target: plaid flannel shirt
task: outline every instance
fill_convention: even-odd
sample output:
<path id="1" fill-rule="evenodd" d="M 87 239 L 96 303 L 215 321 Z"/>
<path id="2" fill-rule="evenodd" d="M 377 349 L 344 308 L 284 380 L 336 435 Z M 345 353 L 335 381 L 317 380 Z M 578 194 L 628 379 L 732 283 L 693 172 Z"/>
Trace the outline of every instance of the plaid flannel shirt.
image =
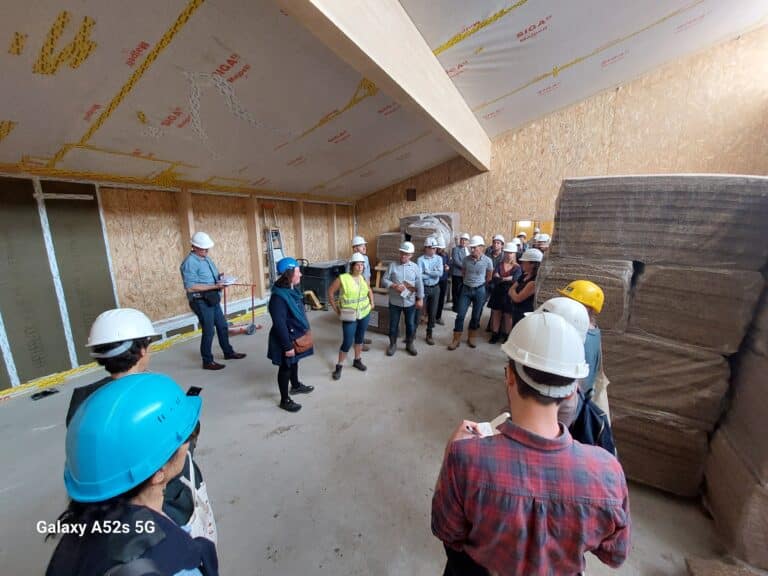
<path id="1" fill-rule="evenodd" d="M 492 437 L 454 441 L 449 448 L 441 470 L 432 504 L 432 532 L 452 549 L 464 551 L 479 564 L 500 575 L 554 575 L 577 574 L 585 569 L 584 553 L 591 551 L 604 563 L 616 567 L 623 563 L 630 549 L 630 518 L 627 486 L 623 471 L 617 460 L 605 450 L 574 441 L 564 426 L 558 439 L 549 439 L 532 434 L 508 420 L 498 428 L 502 433 Z"/>

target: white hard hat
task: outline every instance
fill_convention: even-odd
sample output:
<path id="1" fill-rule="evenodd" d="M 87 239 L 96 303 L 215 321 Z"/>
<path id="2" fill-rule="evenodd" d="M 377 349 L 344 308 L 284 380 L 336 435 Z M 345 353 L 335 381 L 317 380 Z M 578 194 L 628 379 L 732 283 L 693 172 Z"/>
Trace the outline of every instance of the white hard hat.
<path id="1" fill-rule="evenodd" d="M 463 239 L 470 240 L 470 235 L 467 233 L 462 233 L 460 237 L 460 239 Z"/>
<path id="2" fill-rule="evenodd" d="M 578 379 L 586 377 L 589 373 L 589 366 L 586 362 L 583 340 L 577 330 L 562 317 L 556 314 L 537 311 L 526 316 L 515 325 L 508 339 L 502 346 L 504 353 L 519 367 L 521 366 L 568 378 Z M 541 386 L 526 380 L 528 384 L 544 395 L 557 398 L 566 397 L 576 389 L 572 387 Z"/>
<path id="3" fill-rule="evenodd" d="M 542 230 L 538 227 L 535 227 L 534 229 L 534 233 L 540 233 L 541 231 Z"/>
<path id="4" fill-rule="evenodd" d="M 539 250 L 535 248 L 529 248 L 523 253 L 520 259 L 521 262 L 542 262 L 543 258 L 543 253 Z"/>
<path id="5" fill-rule="evenodd" d="M 519 247 L 522 243 L 519 238 L 516 237 L 512 239 L 511 242 L 512 243 Z"/>
<path id="6" fill-rule="evenodd" d="M 355 252 L 350 258 L 349 261 L 350 265 L 351 264 L 359 262 L 365 262 L 365 257 L 363 254 Z"/>
<path id="7" fill-rule="evenodd" d="M 91 347 L 107 344 L 124 342 L 142 338 L 158 336 L 157 332 L 154 328 L 150 319 L 141 311 L 130 308 L 118 308 L 103 312 L 96 319 L 92 325 L 86 346 Z M 91 354 L 95 357 L 103 356 Z M 122 353 L 124 349 L 115 355 Z"/>
<path id="8" fill-rule="evenodd" d="M 437 240 L 433 237 L 429 237 L 425 238 L 424 243 L 424 247 L 427 248 L 435 248 L 439 245 L 438 244 Z"/>
<path id="9" fill-rule="evenodd" d="M 503 235 L 499 234 L 498 234 L 493 237 L 493 241 L 499 241 L 503 244 L 505 243 L 505 239 Z"/>
<path id="10" fill-rule="evenodd" d="M 444 249 L 446 248 L 446 244 L 444 239 L 443 238 L 442 234 L 438 234 L 436 247 L 439 248 Z"/>
<path id="11" fill-rule="evenodd" d="M 589 314 L 585 306 L 575 300 L 565 297 L 555 297 L 544 302 L 536 311 L 540 312 L 557 314 L 562 317 L 572 326 L 577 330 L 582 337 L 582 341 L 586 339 L 590 324 Z"/>
<path id="12" fill-rule="evenodd" d="M 518 238 L 522 236 L 527 238 L 527 235 L 523 230 L 516 235 Z"/>
<path id="13" fill-rule="evenodd" d="M 413 243 L 406 241 L 401 244 L 399 250 L 401 252 L 412 254 L 415 252 L 415 248 Z"/>
<path id="14" fill-rule="evenodd" d="M 547 243 L 551 242 L 551 236 L 545 233 L 541 233 L 537 235 L 537 241 L 543 243 Z"/>
<path id="15" fill-rule="evenodd" d="M 485 242 L 482 236 L 478 235 L 474 235 L 470 240 L 469 246 L 472 247 L 480 246 L 484 246 Z"/>
<path id="16" fill-rule="evenodd" d="M 367 244 L 363 236 L 354 236 L 352 240 L 352 246 L 355 247 L 355 246 Z"/>
<path id="17" fill-rule="evenodd" d="M 512 253 L 517 253 L 518 249 L 519 243 L 511 242 L 507 242 L 503 248 L 503 252 Z"/>
<path id="18" fill-rule="evenodd" d="M 214 243 L 208 234 L 204 232 L 196 232 L 191 238 L 191 245 L 198 248 L 203 249 L 209 249 L 213 247 Z"/>

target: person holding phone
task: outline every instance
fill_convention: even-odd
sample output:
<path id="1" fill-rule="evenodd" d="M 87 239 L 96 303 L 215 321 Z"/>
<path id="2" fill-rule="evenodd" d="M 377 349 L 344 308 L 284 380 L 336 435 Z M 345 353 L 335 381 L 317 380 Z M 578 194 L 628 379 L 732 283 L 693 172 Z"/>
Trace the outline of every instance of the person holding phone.
<path id="1" fill-rule="evenodd" d="M 366 371 L 367 367 L 362 363 L 362 352 L 364 348 L 364 339 L 370 316 L 370 312 L 373 306 L 373 294 L 364 276 L 365 261 L 363 255 L 356 251 L 349 260 L 349 273 L 342 274 L 334 280 L 328 290 L 328 301 L 330 305 L 342 321 L 343 340 L 339 351 L 338 360 L 332 375 L 334 380 L 340 379 L 344 363 L 348 352 L 354 341 L 354 359 L 353 366 L 361 371 Z M 337 301 L 335 297 L 336 293 L 340 294 Z"/>
<path id="2" fill-rule="evenodd" d="M 198 318 L 202 332 L 200 347 L 203 370 L 221 370 L 226 366 L 214 361 L 212 351 L 214 333 L 216 334 L 225 359 L 241 359 L 246 357 L 245 353 L 235 352 L 229 341 L 228 325 L 220 306 L 221 297 L 220 292 L 224 285 L 221 281 L 222 276 L 207 253 L 215 244 L 206 232 L 196 232 L 191 239 L 191 250 L 180 266 L 180 271 L 190 307 Z"/>
<path id="3" fill-rule="evenodd" d="M 291 257 L 286 257 L 276 262 L 276 271 L 280 275 L 272 287 L 268 308 L 272 321 L 269 337 L 267 356 L 278 369 L 277 379 L 280 396 L 279 408 L 291 412 L 298 412 L 302 407 L 289 396 L 289 381 L 291 385 L 290 392 L 294 394 L 309 393 L 315 390 L 313 386 L 305 385 L 299 381 L 298 364 L 300 360 L 313 354 L 313 347 L 310 326 L 304 308 L 303 295 L 296 289 L 300 283 L 302 274 L 297 261 Z"/>

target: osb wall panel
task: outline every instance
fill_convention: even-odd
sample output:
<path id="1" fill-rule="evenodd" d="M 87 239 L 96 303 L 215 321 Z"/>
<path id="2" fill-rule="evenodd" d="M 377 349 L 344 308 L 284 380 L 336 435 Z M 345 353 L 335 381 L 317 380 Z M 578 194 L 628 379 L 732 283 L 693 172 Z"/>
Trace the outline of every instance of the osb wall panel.
<path id="1" fill-rule="evenodd" d="M 294 211 L 298 203 L 286 201 L 260 200 L 260 220 L 261 224 L 259 232 L 263 235 L 264 229 L 268 226 L 276 226 L 280 228 L 284 249 L 285 255 L 295 256 L 296 243 L 294 221 Z"/>
<path id="2" fill-rule="evenodd" d="M 247 214 L 248 204 L 246 198 L 213 195 L 192 194 L 192 204 L 196 231 L 203 231 L 210 235 L 215 244 L 209 253 L 220 273 L 236 276 L 241 283 L 251 283 L 250 250 L 247 229 Z M 228 289 L 228 298 L 234 299 L 250 297 L 250 289 L 243 287 L 233 287 Z"/>
<path id="3" fill-rule="evenodd" d="M 352 253 L 352 245 L 351 243 L 354 229 L 353 224 L 353 208 L 350 206 L 336 205 L 336 225 L 337 247 L 338 252 L 336 256 L 339 259 L 348 259 Z"/>
<path id="4" fill-rule="evenodd" d="M 426 211 L 458 211 L 466 231 L 489 237 L 498 232 L 509 234 L 516 219 L 550 220 L 554 218 L 555 202 L 563 177 L 684 172 L 768 174 L 768 57 L 768 26 L 720 46 L 660 68 L 618 89 L 610 90 L 528 124 L 519 130 L 502 135 L 493 141 L 491 171 L 481 175 L 460 157 L 362 199 L 357 205 L 358 230 L 372 242 L 379 233 L 397 230 L 399 216 Z M 405 188 L 417 188 L 417 202 L 405 202 Z M 376 248 L 369 243 L 369 252 Z"/>
<path id="5" fill-rule="evenodd" d="M 368 249 L 371 260 L 375 262 L 375 237 L 382 232 L 390 232 L 399 230 L 399 219 L 403 216 L 416 213 L 437 211 L 452 212 L 460 212 L 462 225 L 467 229 L 477 229 L 493 213 L 494 208 L 488 205 L 485 196 L 488 178 L 488 173 L 480 173 L 463 158 L 455 158 L 436 167 L 385 189 L 360 201 L 357 206 L 358 232 L 368 240 Z M 405 197 L 407 188 L 417 188 L 417 201 L 406 202 Z M 477 206 L 478 210 L 467 210 L 467 206 Z"/>
<path id="6" fill-rule="evenodd" d="M 175 193 L 171 192 L 105 188 L 101 188 L 102 207 L 120 305 L 139 309 L 156 321 L 189 311 L 178 270 L 180 263 L 188 249 L 182 242 Z"/>
<path id="7" fill-rule="evenodd" d="M 305 257 L 311 262 L 327 261 L 335 258 L 329 251 L 329 206 L 324 204 L 316 204 L 304 202 L 304 243 Z"/>

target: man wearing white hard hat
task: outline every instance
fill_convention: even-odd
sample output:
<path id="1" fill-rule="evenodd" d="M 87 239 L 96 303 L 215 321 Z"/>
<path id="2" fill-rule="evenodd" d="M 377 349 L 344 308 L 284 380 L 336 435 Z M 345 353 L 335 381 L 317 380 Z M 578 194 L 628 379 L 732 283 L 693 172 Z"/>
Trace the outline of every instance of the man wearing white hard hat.
<path id="1" fill-rule="evenodd" d="M 520 231 L 516 236 L 519 241 L 520 241 L 521 247 L 522 252 L 523 252 L 529 248 L 529 246 L 527 242 L 527 235 L 524 231 Z"/>
<path id="2" fill-rule="evenodd" d="M 444 544 L 447 556 L 446 575 L 483 574 L 579 574 L 585 570 L 585 555 L 588 551 L 613 568 L 622 565 L 630 550 L 630 518 L 627 486 L 622 467 L 613 455 L 598 447 L 578 443 L 557 419 L 558 405 L 576 392 L 579 380 L 589 372 L 581 335 L 560 315 L 535 311 L 519 322 L 502 348 L 507 357 L 505 379 L 510 418 L 496 428 L 499 433 L 485 438 L 478 423 L 464 420 L 449 441 L 432 501 L 432 531 Z"/>
<path id="3" fill-rule="evenodd" d="M 364 237 L 358 235 L 358 236 L 353 237 L 352 242 L 353 253 L 361 254 L 364 259 L 364 266 L 362 275 L 368 285 L 370 286 L 371 274 L 371 269 L 369 259 L 367 255 L 367 243 Z M 368 345 L 373 341 L 369 338 L 364 338 L 364 342 L 361 350 L 368 352 L 370 349 Z M 350 270 L 348 264 L 348 273 Z"/>
<path id="4" fill-rule="evenodd" d="M 371 271 L 369 259 L 367 255 L 367 243 L 364 237 L 358 235 L 358 236 L 353 237 L 352 242 L 353 253 L 358 253 L 362 255 L 364 259 L 364 267 L 362 275 L 368 285 L 370 286 Z"/>
<path id="5" fill-rule="evenodd" d="M 421 271 L 424 286 L 425 306 L 428 316 L 427 320 L 426 341 L 427 345 L 434 345 L 433 334 L 439 302 L 440 292 L 439 283 L 443 273 L 443 259 L 436 254 L 437 246 L 437 239 L 433 237 L 427 237 L 424 242 L 424 254 L 417 259 L 417 264 Z"/>
<path id="6" fill-rule="evenodd" d="M 455 322 L 452 342 L 448 345 L 448 350 L 454 350 L 459 346 L 463 329 L 465 317 L 470 305 L 472 305 L 472 313 L 468 331 L 467 344 L 472 348 L 476 347 L 475 338 L 480 325 L 480 320 L 485 302 L 486 286 L 490 281 L 493 273 L 493 263 L 483 252 L 485 244 L 482 236 L 476 235 L 471 238 L 469 243 L 470 255 L 465 258 L 462 264 L 463 274 L 461 279 L 463 283 Z"/>
<path id="7" fill-rule="evenodd" d="M 212 353 L 212 345 L 214 334 L 216 334 L 225 359 L 243 359 L 247 354 L 235 352 L 229 341 L 228 325 L 220 306 L 221 296 L 220 291 L 225 286 L 221 282 L 221 275 L 207 252 L 215 245 L 206 232 L 196 232 L 191 239 L 191 250 L 180 266 L 180 271 L 190 307 L 198 318 L 202 331 L 200 347 L 203 370 L 222 370 L 226 365 L 215 362 Z"/>
<path id="8" fill-rule="evenodd" d="M 382 286 L 388 289 L 389 303 L 389 345 L 386 352 L 388 357 L 395 354 L 401 314 L 405 315 L 406 333 L 406 351 L 413 356 L 417 355 L 414 343 L 416 328 L 416 311 L 422 308 L 424 289 L 421 271 L 418 265 L 410 260 L 416 250 L 413 243 L 407 241 L 400 244 L 399 255 L 399 261 L 390 263 L 387 271 L 382 278 Z"/>
<path id="9" fill-rule="evenodd" d="M 470 236 L 467 232 L 460 235 L 458 245 L 454 246 L 451 252 L 450 262 L 451 270 L 451 284 L 452 308 L 455 313 L 458 309 L 459 297 L 463 284 L 462 280 L 463 272 L 463 261 L 469 254 L 468 244 L 470 240 Z"/>

